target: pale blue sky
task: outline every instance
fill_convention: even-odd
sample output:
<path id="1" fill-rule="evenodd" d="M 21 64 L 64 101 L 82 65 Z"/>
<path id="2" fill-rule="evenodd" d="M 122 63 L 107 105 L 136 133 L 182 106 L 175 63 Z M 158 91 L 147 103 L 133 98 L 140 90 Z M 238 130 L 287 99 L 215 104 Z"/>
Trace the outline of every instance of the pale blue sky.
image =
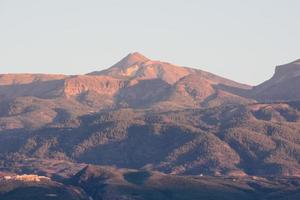
<path id="1" fill-rule="evenodd" d="M 300 58 L 300 0 L 147 0 L 4 0 L 0 0 L 0 73 L 13 73 L 18 72 L 81 74 L 109 67 L 130 52 L 137 51 L 152 59 L 168 61 L 176 64 L 198 68 L 238 81 L 251 84 L 257 84 L 267 79 L 273 74 L 275 65 L 283 64 Z"/>

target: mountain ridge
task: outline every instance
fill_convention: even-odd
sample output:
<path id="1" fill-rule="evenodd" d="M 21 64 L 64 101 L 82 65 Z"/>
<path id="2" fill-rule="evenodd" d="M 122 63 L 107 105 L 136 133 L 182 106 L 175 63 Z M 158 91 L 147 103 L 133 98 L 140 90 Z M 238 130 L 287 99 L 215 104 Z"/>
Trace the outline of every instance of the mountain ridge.
<path id="1" fill-rule="evenodd" d="M 294 71 L 299 66 L 298 61 L 278 67 L 272 79 L 255 87 L 238 83 L 202 70 L 178 66 L 165 62 L 153 61 L 139 53 L 131 53 L 111 67 L 96 74 L 79 75 L 27 74 L 0 74 L 0 123 L 4 129 L 9 129 L 29 127 L 41 127 L 49 123 L 74 119 L 83 115 L 109 109 L 120 109 L 124 108 L 156 110 L 177 110 L 207 108 L 231 104 L 247 104 L 257 102 L 294 101 L 300 99 L 300 92 L 296 93 L 300 87 L 300 80 Z"/>
<path id="2" fill-rule="evenodd" d="M 238 83 L 205 71 L 175 65 L 165 62 L 153 61 L 137 53 L 132 53 L 113 66 L 96 74 L 66 76 L 62 75 L 20 74 L 0 75 L 0 155 L 5 166 L 18 158 L 53 159 L 100 165 L 113 165 L 120 168 L 155 170 L 169 174 L 180 175 L 190 175 L 205 174 L 211 176 L 221 175 L 242 177 L 251 175 L 286 176 L 300 176 L 300 149 L 299 126 L 300 120 L 299 77 L 295 71 L 299 69 L 297 61 L 278 68 L 272 78 L 258 86 L 254 87 Z"/>
<path id="3" fill-rule="evenodd" d="M 253 88 L 253 95 L 257 100 L 262 101 L 278 101 L 299 100 L 300 98 L 299 88 L 300 84 L 300 60 L 297 60 L 290 63 L 283 65 L 277 66 L 274 74 L 270 79 L 264 82 Z"/>
<path id="4" fill-rule="evenodd" d="M 207 101 L 209 96 L 218 95 L 220 90 L 225 90 L 221 87 L 217 87 L 217 85 L 225 85 L 242 89 L 249 89 L 252 87 L 235 82 L 201 70 L 174 65 L 166 62 L 156 61 L 152 61 L 141 54 L 136 52 L 130 54 L 109 68 L 98 72 L 93 72 L 86 75 L 75 75 L 71 76 L 39 74 L 12 74 L 0 76 L 0 96 L 6 99 L 11 99 L 31 96 L 45 99 L 68 98 L 72 98 L 80 103 L 90 101 L 100 105 L 99 100 L 106 99 L 106 104 L 97 108 L 100 109 L 106 106 L 112 107 L 127 106 L 150 107 L 167 103 L 176 109 L 186 105 L 190 107 L 205 105 L 202 101 Z M 182 106 L 180 102 L 176 102 L 172 98 L 175 93 L 183 98 L 188 97 L 189 101 Z M 227 96 L 236 100 L 236 94 L 232 94 L 231 91 L 226 91 L 223 95 Z M 190 78 L 190 83 L 195 82 L 195 85 L 186 85 L 186 80 Z M 146 102 L 137 106 L 134 102 Z M 247 100 L 242 95 L 237 98 L 242 99 Z M 199 79 L 199 84 L 206 83 L 203 85 L 197 85 L 197 79 Z M 159 93 L 163 98 L 157 98 Z M 149 98 L 148 103 L 144 100 Z"/>

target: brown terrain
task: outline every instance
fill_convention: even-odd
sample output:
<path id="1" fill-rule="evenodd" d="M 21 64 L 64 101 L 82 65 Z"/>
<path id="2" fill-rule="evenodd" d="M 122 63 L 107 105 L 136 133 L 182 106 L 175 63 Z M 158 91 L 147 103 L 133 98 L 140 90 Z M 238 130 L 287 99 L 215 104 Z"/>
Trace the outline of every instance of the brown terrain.
<path id="1" fill-rule="evenodd" d="M 274 76 L 269 80 L 255 87 L 235 82 L 201 70 L 179 66 L 164 62 L 151 60 L 138 53 L 132 53 L 108 69 L 75 76 L 32 74 L 0 74 L 0 170 L 4 173 L 41 175 L 54 179 L 38 183 L 20 183 L 16 180 L 18 187 L 13 187 L 1 193 L 1 180 L 0 184 L 0 195 L 8 195 L 6 199 L 19 199 L 15 196 L 20 184 L 44 188 L 47 194 L 52 190 L 66 191 L 61 195 L 70 195 L 75 199 L 120 199 L 194 199 L 205 198 L 203 187 L 208 184 L 210 195 L 220 190 L 228 195 L 228 199 L 256 199 L 284 199 L 290 187 L 293 193 L 290 199 L 299 198 L 300 154 L 300 61 L 277 67 Z M 106 196 L 112 191 L 117 196 Z M 157 185 L 163 185 L 167 184 L 161 190 Z M 190 186 L 185 189 L 181 184 Z M 151 196 L 152 191 L 157 195 Z M 217 196 L 211 199 L 221 198 Z"/>
<path id="2" fill-rule="evenodd" d="M 253 94 L 257 100 L 262 101 L 284 101 L 299 100 L 300 98 L 300 87 L 299 89 L 300 81 L 300 60 L 298 60 L 291 63 L 285 65 L 279 66 L 277 66 L 275 72 L 274 76 L 269 80 L 259 85 L 253 89 Z"/>
<path id="3" fill-rule="evenodd" d="M 174 110 L 192 108 L 212 107 L 224 104 L 234 104 L 254 102 L 255 101 L 238 94 L 252 87 L 231 81 L 204 71 L 183 67 L 176 66 L 168 63 L 150 60 L 138 53 L 134 53 L 127 56 L 109 69 L 84 75 L 71 76 L 57 75 L 27 74 L 5 74 L 0 76 L 0 127 L 4 130 L 9 129 L 39 127 L 64 119 L 74 119 L 80 116 L 101 110 L 123 108 L 165 110 Z"/>

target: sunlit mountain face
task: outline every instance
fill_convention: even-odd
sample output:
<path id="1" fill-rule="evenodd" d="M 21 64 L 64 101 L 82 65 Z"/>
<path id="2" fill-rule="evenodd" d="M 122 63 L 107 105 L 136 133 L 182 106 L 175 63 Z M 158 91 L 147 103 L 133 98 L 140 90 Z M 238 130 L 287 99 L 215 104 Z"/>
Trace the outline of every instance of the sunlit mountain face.
<path id="1" fill-rule="evenodd" d="M 300 60 L 276 68 L 274 77 L 257 86 L 251 86 L 239 83 L 199 69 L 180 66 L 166 62 L 152 60 L 136 52 L 128 55 L 112 66 L 104 70 L 91 72 L 85 75 L 7 74 L 0 75 L 0 199 L 8 200 L 29 199 L 72 199 L 77 200 L 92 199 L 96 200 L 125 199 L 291 199 L 300 199 L 300 120 Z"/>

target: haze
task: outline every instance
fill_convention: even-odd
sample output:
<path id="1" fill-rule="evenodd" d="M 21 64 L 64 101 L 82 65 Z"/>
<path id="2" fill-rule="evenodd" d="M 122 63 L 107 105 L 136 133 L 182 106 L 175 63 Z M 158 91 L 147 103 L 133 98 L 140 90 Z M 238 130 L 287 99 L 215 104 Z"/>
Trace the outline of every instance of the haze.
<path id="1" fill-rule="evenodd" d="M 82 74 L 106 68 L 112 65 L 130 52 L 138 51 L 151 59 L 167 61 L 180 65 L 198 68 L 241 82 L 255 85 L 271 77 L 276 65 L 287 63 L 300 58 L 300 47 L 299 43 L 300 27 L 299 15 L 300 2 L 296 0 L 257 0 L 247 1 L 229 0 L 225 1 L 207 0 L 166 0 L 162 1 L 156 0 L 149 1 L 139 0 L 111 0 L 107 1 L 97 0 L 53 0 L 49 1 L 33 0 L 0 0 L 0 73 L 51 73 Z"/>

